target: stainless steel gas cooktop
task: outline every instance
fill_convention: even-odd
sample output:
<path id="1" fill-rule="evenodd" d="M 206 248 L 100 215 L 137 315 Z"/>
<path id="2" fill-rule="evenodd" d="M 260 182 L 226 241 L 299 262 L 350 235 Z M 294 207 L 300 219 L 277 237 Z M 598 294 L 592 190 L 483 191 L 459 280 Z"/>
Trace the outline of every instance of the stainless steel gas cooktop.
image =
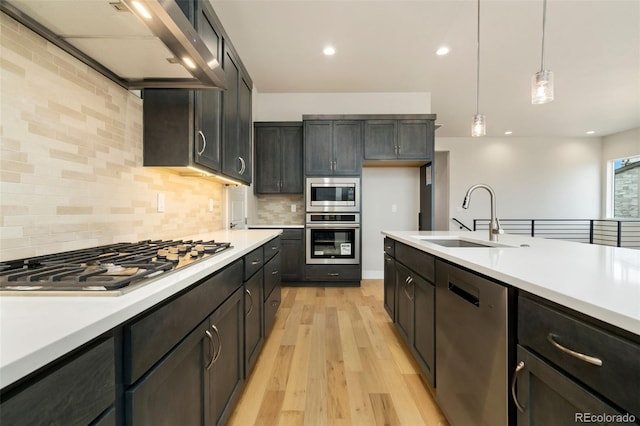
<path id="1" fill-rule="evenodd" d="M 69 295 L 73 293 L 92 295 L 120 295 L 151 282 L 160 275 L 189 265 L 233 247 L 228 242 L 181 240 L 146 240 L 134 243 L 120 243 L 29 258 L 0 262 L 0 296 L 11 295 Z"/>

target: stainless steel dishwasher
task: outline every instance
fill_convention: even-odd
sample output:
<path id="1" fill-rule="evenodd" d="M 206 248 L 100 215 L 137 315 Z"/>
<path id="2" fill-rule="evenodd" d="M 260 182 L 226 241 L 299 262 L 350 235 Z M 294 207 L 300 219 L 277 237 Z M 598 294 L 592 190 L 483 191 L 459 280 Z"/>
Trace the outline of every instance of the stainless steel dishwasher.
<path id="1" fill-rule="evenodd" d="M 452 426 L 482 425 L 493 426 L 508 426 L 508 393 L 509 361 L 508 348 L 509 325 L 508 316 L 509 294 L 508 288 L 448 263 L 436 261 L 436 396 L 439 404 Z"/>

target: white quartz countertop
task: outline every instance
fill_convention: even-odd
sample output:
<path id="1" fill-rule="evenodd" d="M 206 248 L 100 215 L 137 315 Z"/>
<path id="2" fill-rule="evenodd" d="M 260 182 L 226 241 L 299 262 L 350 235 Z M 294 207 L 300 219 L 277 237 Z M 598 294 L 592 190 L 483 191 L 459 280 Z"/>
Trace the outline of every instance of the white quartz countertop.
<path id="1" fill-rule="evenodd" d="M 430 238 L 458 238 L 490 244 L 487 231 L 466 232 L 462 231 L 382 231 L 383 235 L 490 277 L 636 334 L 640 336 L 640 250 L 620 248 L 565 241 L 502 234 L 497 242 L 504 247 L 481 248 L 447 247 L 428 242 Z"/>
<path id="2" fill-rule="evenodd" d="M 120 296 L 0 296 L 0 389 L 12 383 L 74 349 L 86 343 L 231 263 L 280 234 L 279 230 L 234 230 L 230 231 L 218 231 L 196 236 L 185 236 L 184 239 L 201 239 L 232 242 L 233 249 L 227 250 L 186 267 L 162 275 L 148 284 Z"/>

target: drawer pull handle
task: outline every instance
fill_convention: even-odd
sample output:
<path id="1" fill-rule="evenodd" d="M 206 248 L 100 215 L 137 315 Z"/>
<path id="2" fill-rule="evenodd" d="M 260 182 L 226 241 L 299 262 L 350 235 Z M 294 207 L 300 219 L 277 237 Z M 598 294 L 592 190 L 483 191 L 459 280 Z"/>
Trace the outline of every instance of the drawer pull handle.
<path id="1" fill-rule="evenodd" d="M 270 273 L 273 275 L 277 275 L 279 271 L 277 270 L 275 270 Z"/>
<path id="2" fill-rule="evenodd" d="M 271 249 L 275 251 L 276 250 L 279 248 L 276 246 L 272 246 Z"/>
<path id="3" fill-rule="evenodd" d="M 337 273 L 329 273 L 326 275 L 331 276 L 338 276 L 341 274 Z"/>
<path id="4" fill-rule="evenodd" d="M 580 353 L 572 350 L 561 345 L 554 339 L 558 337 L 552 333 L 548 333 L 547 339 L 553 346 L 563 352 L 576 358 L 596 366 L 602 366 L 603 364 L 602 360 L 598 358 Z"/>
<path id="5" fill-rule="evenodd" d="M 210 330 L 206 330 L 205 333 L 209 341 L 210 348 L 212 353 L 211 354 L 211 358 L 206 367 L 206 371 L 210 369 L 214 362 L 215 354 L 215 349 L 212 334 L 208 331 Z"/>
<path id="6" fill-rule="evenodd" d="M 511 386 L 511 390 L 512 398 L 517 408 L 520 413 L 524 413 L 526 408 L 519 401 L 517 395 L 516 386 L 519 373 L 524 369 L 525 365 L 524 361 L 520 361 L 517 365 L 513 376 Z"/>
<path id="7" fill-rule="evenodd" d="M 253 298 L 251 293 L 249 289 L 245 289 L 246 294 L 249 296 L 251 304 L 250 305 L 249 309 L 246 313 L 245 315 L 248 317 L 251 314 L 254 304 Z"/>
<path id="8" fill-rule="evenodd" d="M 261 263 L 260 260 L 255 260 L 251 262 L 251 265 L 257 265 Z"/>

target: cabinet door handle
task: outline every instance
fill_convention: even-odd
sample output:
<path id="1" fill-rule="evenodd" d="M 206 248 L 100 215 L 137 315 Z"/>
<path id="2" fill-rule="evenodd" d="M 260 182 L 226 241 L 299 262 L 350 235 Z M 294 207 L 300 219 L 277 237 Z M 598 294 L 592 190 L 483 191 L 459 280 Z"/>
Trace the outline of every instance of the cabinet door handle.
<path id="1" fill-rule="evenodd" d="M 251 304 L 250 305 L 249 309 L 246 313 L 245 316 L 249 316 L 252 311 L 254 304 L 253 298 L 251 293 L 249 289 L 245 289 L 246 294 L 249 296 Z"/>
<path id="2" fill-rule="evenodd" d="M 271 248 L 273 251 L 278 250 L 278 247 L 276 246 L 272 246 Z"/>
<path id="3" fill-rule="evenodd" d="M 209 340 L 209 344 L 211 351 L 211 358 L 208 363 L 206 367 L 206 371 L 210 369 L 214 362 L 215 354 L 215 348 L 212 334 L 208 331 L 210 330 L 206 330 L 205 333 L 206 335 Z"/>
<path id="4" fill-rule="evenodd" d="M 547 339 L 554 347 L 567 354 L 588 363 L 599 367 L 603 365 L 603 363 L 601 359 L 574 351 L 560 344 L 555 340 L 558 336 L 552 333 L 548 333 Z"/>
<path id="5" fill-rule="evenodd" d="M 198 151 L 198 154 L 199 156 L 203 154 L 206 148 L 206 138 L 203 132 L 201 130 L 197 132 L 201 137 L 203 141 L 202 149 Z"/>
<path id="6" fill-rule="evenodd" d="M 252 261 L 251 260 L 251 265 L 257 265 L 261 263 L 261 261 L 257 259 Z"/>
<path id="7" fill-rule="evenodd" d="M 275 270 L 271 272 L 272 275 L 276 275 L 280 272 L 277 270 Z"/>
<path id="8" fill-rule="evenodd" d="M 240 169 L 239 174 L 244 174 L 246 168 L 246 164 L 244 159 L 242 158 L 244 157 L 238 157 L 239 160 L 241 164 L 241 168 Z"/>
<path id="9" fill-rule="evenodd" d="M 413 281 L 412 277 L 409 276 L 405 281 L 405 285 L 404 290 L 406 297 L 411 301 L 413 301 L 413 297 L 409 294 L 408 287 L 410 285 L 414 285 L 414 281 Z"/>
<path id="10" fill-rule="evenodd" d="M 517 380 L 520 372 L 524 369 L 525 365 L 524 361 L 520 361 L 517 365 L 513 375 L 511 386 L 511 390 L 512 398 L 517 408 L 520 413 L 524 413 L 526 408 L 520 403 L 517 397 L 517 389 L 516 391 Z"/>
<path id="11" fill-rule="evenodd" d="M 217 362 L 220 356 L 222 348 L 222 342 L 219 331 L 215 324 L 210 327 L 214 330 L 218 341 L 218 352 L 217 350 L 215 357 L 214 355 L 213 363 Z"/>

